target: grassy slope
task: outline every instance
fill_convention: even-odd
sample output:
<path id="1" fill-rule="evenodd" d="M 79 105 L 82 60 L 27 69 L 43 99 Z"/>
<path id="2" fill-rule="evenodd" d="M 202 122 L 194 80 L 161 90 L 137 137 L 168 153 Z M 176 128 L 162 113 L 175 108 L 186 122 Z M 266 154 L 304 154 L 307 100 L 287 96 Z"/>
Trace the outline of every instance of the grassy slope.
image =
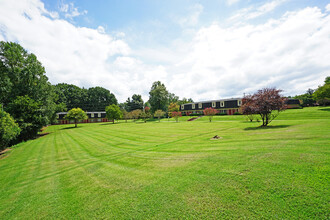
<path id="1" fill-rule="evenodd" d="M 286 110 L 267 129 L 256 129 L 258 124 L 246 122 L 243 116 L 217 116 L 211 124 L 206 117 L 190 122 L 175 123 L 166 119 L 161 122 L 112 124 L 108 123 L 82 124 L 76 129 L 71 129 L 72 125 L 52 126 L 47 129 L 51 134 L 19 145 L 0 161 L 0 219 L 19 218 L 70 218 L 74 217 L 87 218 L 187 218 L 281 218 L 292 219 L 329 218 L 329 172 L 330 108 L 306 108 L 302 110 Z M 222 136 L 221 140 L 209 140 L 214 135 Z"/>

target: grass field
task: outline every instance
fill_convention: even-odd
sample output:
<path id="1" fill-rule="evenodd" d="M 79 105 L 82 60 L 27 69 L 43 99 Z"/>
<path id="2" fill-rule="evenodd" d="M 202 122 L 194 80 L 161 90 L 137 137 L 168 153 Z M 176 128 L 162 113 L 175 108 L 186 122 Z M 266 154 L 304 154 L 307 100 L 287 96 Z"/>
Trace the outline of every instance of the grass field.
<path id="1" fill-rule="evenodd" d="M 315 108 L 288 110 L 283 113 L 265 129 L 256 128 L 260 124 L 245 121 L 244 116 L 216 116 L 211 124 L 206 117 L 190 122 L 185 121 L 190 117 L 182 117 L 179 124 L 167 119 L 145 123 L 121 122 L 117 124 L 108 123 L 80 124 L 77 129 L 70 125 L 49 126 L 45 131 L 51 134 L 17 145 L 0 159 L 0 219 L 72 218 L 161 219 L 175 218 L 186 219 L 200 218 L 223 219 L 243 218 L 254 219 L 330 219 L 330 108 Z M 218 140 L 209 140 L 216 135 L 223 137 Z"/>

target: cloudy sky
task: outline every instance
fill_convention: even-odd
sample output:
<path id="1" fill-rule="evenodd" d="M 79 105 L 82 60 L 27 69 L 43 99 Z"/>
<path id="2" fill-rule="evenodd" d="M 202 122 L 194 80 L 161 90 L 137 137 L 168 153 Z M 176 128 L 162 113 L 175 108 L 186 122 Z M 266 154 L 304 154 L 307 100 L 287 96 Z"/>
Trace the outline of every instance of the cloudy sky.
<path id="1" fill-rule="evenodd" d="M 148 93 L 153 82 L 159 80 L 164 83 L 170 92 L 182 97 L 192 98 L 196 101 L 244 96 L 243 93 L 252 93 L 263 87 L 276 87 L 284 90 L 284 95 L 292 95 L 304 93 L 308 88 L 315 88 L 323 83 L 325 77 L 330 75 L 330 1 L 324 0 L 202 0 L 92 0 L 0 0 L 0 40 L 17 42 L 30 52 L 35 53 L 46 69 L 46 73 L 52 84 L 64 82 L 86 87 L 102 86 L 114 93 L 121 103 L 134 94 L 142 94 L 144 100 L 148 101 Z"/>

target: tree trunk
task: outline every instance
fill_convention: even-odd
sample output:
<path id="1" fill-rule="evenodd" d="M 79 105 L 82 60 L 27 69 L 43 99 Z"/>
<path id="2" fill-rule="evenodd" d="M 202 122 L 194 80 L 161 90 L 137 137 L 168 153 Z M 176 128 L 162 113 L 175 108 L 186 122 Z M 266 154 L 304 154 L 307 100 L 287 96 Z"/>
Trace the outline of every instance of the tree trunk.
<path id="1" fill-rule="evenodd" d="M 75 127 L 77 127 L 77 120 L 73 121 L 75 122 Z"/>
<path id="2" fill-rule="evenodd" d="M 114 125 L 115 121 L 113 118 L 113 123 Z"/>

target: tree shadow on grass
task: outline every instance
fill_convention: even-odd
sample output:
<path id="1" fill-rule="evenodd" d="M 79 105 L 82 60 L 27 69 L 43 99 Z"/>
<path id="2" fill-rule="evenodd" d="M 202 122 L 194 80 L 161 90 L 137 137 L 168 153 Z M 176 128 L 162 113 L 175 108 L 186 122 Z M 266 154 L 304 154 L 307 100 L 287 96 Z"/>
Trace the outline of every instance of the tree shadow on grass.
<path id="1" fill-rule="evenodd" d="M 326 111 L 330 111 L 330 108 L 321 108 L 323 109 L 319 109 L 317 110 Z"/>
<path id="2" fill-rule="evenodd" d="M 68 127 L 62 128 L 59 130 L 64 130 L 75 129 L 82 128 L 78 126 L 79 127 Z"/>
<path id="3" fill-rule="evenodd" d="M 99 125 L 116 125 L 120 123 L 115 123 L 109 122 L 107 123 L 103 123 Z"/>
<path id="4" fill-rule="evenodd" d="M 275 126 L 271 126 L 261 127 L 262 126 L 254 127 L 249 127 L 243 129 L 245 130 L 260 130 L 275 129 L 286 128 L 292 126 L 290 125 L 273 125 Z"/>

